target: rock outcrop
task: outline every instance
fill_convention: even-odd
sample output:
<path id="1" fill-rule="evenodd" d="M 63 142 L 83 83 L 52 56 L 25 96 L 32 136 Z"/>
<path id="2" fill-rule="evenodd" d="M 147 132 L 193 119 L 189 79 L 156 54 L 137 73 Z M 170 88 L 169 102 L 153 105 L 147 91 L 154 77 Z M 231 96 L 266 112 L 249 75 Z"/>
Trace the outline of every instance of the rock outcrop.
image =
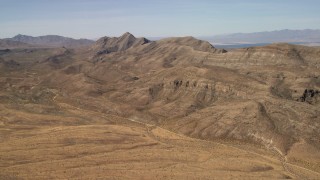
<path id="1" fill-rule="evenodd" d="M 135 37 L 131 34 L 127 32 L 126 33 L 119 37 L 105 37 L 101 38 L 98 40 L 96 42 L 90 49 L 96 52 L 96 55 L 107 54 L 114 52 L 124 51 L 132 47 L 134 47 L 145 44 L 150 42 L 148 39 L 144 38 L 137 38 Z"/>
<path id="2" fill-rule="evenodd" d="M 319 90 L 309 89 L 305 89 L 304 93 L 303 94 L 298 100 L 298 101 L 310 103 L 308 104 L 315 104 L 319 102 L 320 102 L 320 92 Z"/>

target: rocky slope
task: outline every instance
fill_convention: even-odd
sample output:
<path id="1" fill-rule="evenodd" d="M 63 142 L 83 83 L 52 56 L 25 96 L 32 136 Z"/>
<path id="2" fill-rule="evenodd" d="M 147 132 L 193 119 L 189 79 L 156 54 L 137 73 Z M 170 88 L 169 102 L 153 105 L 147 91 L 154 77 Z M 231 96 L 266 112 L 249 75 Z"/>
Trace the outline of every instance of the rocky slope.
<path id="1" fill-rule="evenodd" d="M 127 111 L 123 115 L 129 117 L 134 116 L 184 134 L 201 139 L 236 139 L 242 141 L 258 143 L 272 149 L 277 149 L 281 154 L 286 155 L 297 162 L 307 158 L 315 169 L 319 164 L 309 158 L 307 149 L 301 150 L 301 145 L 311 149 L 318 149 L 319 129 L 319 105 L 316 94 L 304 94 L 305 89 L 313 89 L 315 93 L 320 88 L 319 49 L 308 47 L 285 44 L 276 44 L 260 47 L 241 49 L 223 53 L 210 46 L 205 46 L 197 41 L 190 43 L 190 38 L 173 38 L 154 42 L 128 50 L 123 54 L 111 54 L 103 57 L 98 66 L 111 68 L 124 76 L 121 80 L 127 83 L 117 82 L 113 91 L 102 92 L 102 96 L 106 96 L 114 102 L 125 102 L 131 106 L 125 106 Z M 116 59 L 116 66 L 105 65 Z M 138 68 L 142 68 L 141 72 L 149 72 L 147 76 L 139 73 Z M 97 71 L 93 70 L 93 76 L 99 78 Z M 310 98 L 305 102 L 301 102 L 301 97 Z M 139 52 L 143 52 L 143 56 L 138 56 Z M 293 154 L 300 154 L 295 158 Z"/>
<path id="2" fill-rule="evenodd" d="M 177 46 L 187 46 L 192 48 L 197 51 L 210 52 L 214 53 L 215 52 L 227 52 L 224 50 L 219 50 L 213 47 L 210 43 L 206 41 L 202 41 L 194 38 L 195 37 L 188 36 L 190 37 L 169 38 L 158 41 L 161 43 L 166 44 L 173 44 Z"/>
<path id="3" fill-rule="evenodd" d="M 209 56 L 207 61 L 205 63 L 214 65 L 222 64 L 222 66 L 234 65 L 235 67 L 237 64 L 258 65 L 299 65 L 303 66 L 306 65 L 320 67 L 319 61 L 320 57 L 320 48 L 313 47 L 309 47 L 297 45 L 293 45 L 281 43 L 282 44 L 273 44 L 265 46 L 259 47 L 246 48 L 236 49 L 231 51 L 223 56 Z"/>
<path id="4" fill-rule="evenodd" d="M 119 37 L 105 37 L 98 39 L 94 45 L 91 48 L 92 51 L 96 52 L 97 55 L 106 54 L 114 52 L 124 51 L 132 47 L 134 47 L 145 44 L 150 42 L 148 39 L 144 38 L 137 38 L 135 37 L 131 34 L 127 32 L 126 33 Z"/>

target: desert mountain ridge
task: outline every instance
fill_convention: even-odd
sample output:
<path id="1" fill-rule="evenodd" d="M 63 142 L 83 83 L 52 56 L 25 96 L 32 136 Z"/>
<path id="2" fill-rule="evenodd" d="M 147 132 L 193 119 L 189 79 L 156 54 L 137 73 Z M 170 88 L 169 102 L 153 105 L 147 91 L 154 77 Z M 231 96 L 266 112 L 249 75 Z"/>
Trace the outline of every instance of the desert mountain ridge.
<path id="1" fill-rule="evenodd" d="M 175 37 L 152 41 L 145 38 L 137 38 L 128 32 L 118 37 L 103 37 L 90 46 L 83 48 L 58 47 L 54 48 L 8 49 L 0 51 L 0 152 L 2 162 L 0 177 L 20 178 L 31 178 L 30 169 L 38 169 L 32 173 L 38 176 L 55 174 L 58 178 L 84 177 L 89 178 L 100 176 L 108 177 L 115 176 L 126 178 L 176 177 L 183 179 L 190 177 L 209 179 L 213 177 L 230 178 L 238 177 L 243 179 L 276 178 L 319 179 L 320 175 L 320 117 L 320 48 L 282 43 L 258 47 L 243 48 L 226 51 L 212 46 L 209 42 L 190 37 Z M 47 167 L 41 163 L 48 163 Z"/>
<path id="2" fill-rule="evenodd" d="M 317 46 L 320 42 L 320 30 L 307 29 L 303 30 L 293 30 L 285 29 L 283 30 L 271 31 L 248 33 L 238 33 L 222 35 L 208 36 L 201 36 L 196 38 L 207 41 L 216 46 L 220 48 L 224 48 L 231 49 L 244 47 L 261 46 L 274 43 L 285 43 L 298 44 L 312 46 Z M 71 48 L 87 47 L 95 43 L 95 41 L 87 39 L 76 39 L 55 35 L 49 35 L 36 37 L 25 35 L 19 34 L 12 38 L 6 38 L 6 40 L 10 40 L 15 41 L 26 43 L 32 45 L 38 45 L 52 47 L 63 47 L 63 46 Z M 170 37 L 163 37 L 161 38 L 150 38 L 155 40 L 154 41 L 168 38 Z M 145 38 L 146 41 L 150 41 L 149 39 Z M 103 37 L 98 40 L 102 41 Z M 109 39 L 112 37 L 108 37 Z"/>
<path id="3" fill-rule="evenodd" d="M 111 53 L 113 52 L 124 51 L 132 47 L 134 47 L 145 44 L 150 42 L 151 41 L 145 38 L 136 38 L 135 36 L 128 32 L 127 32 L 122 35 L 123 36 L 117 37 L 103 37 L 97 40 L 93 46 L 92 45 L 91 50 L 96 51 L 98 55 L 99 54 L 105 54 Z"/>
<path id="4" fill-rule="evenodd" d="M 6 39 L 0 39 L 0 49 L 6 49 L 21 48 L 26 48 L 37 47 L 26 43 L 25 43 L 17 41 L 10 40 Z"/>
<path id="5" fill-rule="evenodd" d="M 10 40 L 19 42 L 26 43 L 32 45 L 52 47 L 63 47 L 74 48 L 85 47 L 93 44 L 94 42 L 93 40 L 83 39 L 75 39 L 61 36 L 55 35 L 48 35 L 35 37 L 26 35 L 19 34 L 11 38 L 7 38 L 6 40 Z"/>

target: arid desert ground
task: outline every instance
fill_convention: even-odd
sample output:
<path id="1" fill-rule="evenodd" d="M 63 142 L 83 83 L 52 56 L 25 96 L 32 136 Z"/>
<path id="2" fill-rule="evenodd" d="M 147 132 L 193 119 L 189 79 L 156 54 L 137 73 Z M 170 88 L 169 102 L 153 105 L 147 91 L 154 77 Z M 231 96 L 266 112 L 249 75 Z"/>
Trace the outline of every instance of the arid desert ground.
<path id="1" fill-rule="evenodd" d="M 153 41 L 143 38 L 137 38 L 128 32 L 119 37 L 103 37 L 91 45 L 79 45 L 67 47 L 43 47 L 21 43 L 3 42 L 3 47 L 0 51 L 0 179 L 320 179 L 320 48 L 286 44 L 273 44 L 265 46 L 227 50 L 215 48 L 207 42 L 190 37 L 169 38 Z"/>

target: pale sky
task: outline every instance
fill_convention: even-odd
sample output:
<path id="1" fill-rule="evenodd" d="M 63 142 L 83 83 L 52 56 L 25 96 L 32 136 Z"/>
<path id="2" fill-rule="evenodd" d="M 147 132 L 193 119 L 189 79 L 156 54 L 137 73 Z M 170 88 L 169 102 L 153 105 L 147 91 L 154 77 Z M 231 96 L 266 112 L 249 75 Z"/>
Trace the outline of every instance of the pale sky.
<path id="1" fill-rule="evenodd" d="M 103 36 L 118 36 L 126 32 L 130 32 L 136 36 L 155 37 L 178 36 L 203 36 L 243 32 L 251 32 L 268 31 L 286 29 L 320 29 L 320 0 L 268 0 L 264 1 L 260 0 L 0 0 L 0 38 L 12 37 L 18 34 L 23 34 L 35 36 L 52 34 L 66 36 L 76 38 L 97 38 Z"/>

